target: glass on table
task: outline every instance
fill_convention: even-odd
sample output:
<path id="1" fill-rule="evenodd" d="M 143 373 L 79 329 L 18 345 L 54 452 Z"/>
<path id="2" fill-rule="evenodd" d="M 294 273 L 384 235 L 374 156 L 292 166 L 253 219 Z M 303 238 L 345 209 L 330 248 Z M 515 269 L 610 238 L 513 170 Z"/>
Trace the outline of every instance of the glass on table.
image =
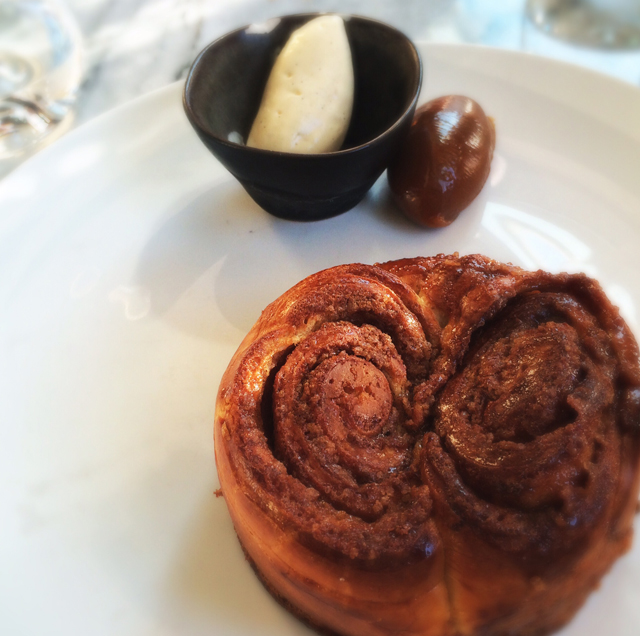
<path id="1" fill-rule="evenodd" d="M 523 48 L 529 51 L 563 59 L 569 62 L 585 65 L 636 84 L 640 83 L 640 0 L 527 0 L 523 33 Z"/>
<path id="2" fill-rule="evenodd" d="M 82 72 L 81 37 L 73 16 L 60 0 L 0 0 L 0 177 L 20 161 L 44 144 L 59 136 L 69 125 L 73 116 L 73 107 Z"/>

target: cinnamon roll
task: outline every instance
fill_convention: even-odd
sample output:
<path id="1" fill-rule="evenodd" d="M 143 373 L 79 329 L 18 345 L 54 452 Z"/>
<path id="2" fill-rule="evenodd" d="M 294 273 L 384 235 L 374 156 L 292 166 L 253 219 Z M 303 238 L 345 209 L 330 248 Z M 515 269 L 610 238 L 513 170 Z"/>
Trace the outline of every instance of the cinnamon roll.
<path id="1" fill-rule="evenodd" d="M 238 349 L 222 379 L 216 404 L 215 451 L 221 487 L 242 547 L 264 584 L 286 606 L 317 629 L 347 636 L 418 636 L 543 635 L 567 623 L 616 558 L 629 549 L 640 475 L 640 371 L 636 341 L 597 283 L 585 276 L 526 271 L 479 256 L 440 256 L 369 265 L 338 266 L 308 277 L 267 307 Z"/>

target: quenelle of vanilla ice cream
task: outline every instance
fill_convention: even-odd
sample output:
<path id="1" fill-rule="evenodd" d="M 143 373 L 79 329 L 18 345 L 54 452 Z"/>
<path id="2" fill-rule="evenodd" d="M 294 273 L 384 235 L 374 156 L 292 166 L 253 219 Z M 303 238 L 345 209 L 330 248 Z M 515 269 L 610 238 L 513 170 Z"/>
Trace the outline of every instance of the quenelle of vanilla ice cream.
<path id="1" fill-rule="evenodd" d="M 247 146 L 269 150 L 298 153 L 320 153 L 338 150 L 343 143 L 350 121 L 354 97 L 354 77 L 351 53 L 343 19 L 335 15 L 325 15 L 309 21 L 292 34 L 276 60 L 268 79 L 260 107 L 247 141 Z"/>

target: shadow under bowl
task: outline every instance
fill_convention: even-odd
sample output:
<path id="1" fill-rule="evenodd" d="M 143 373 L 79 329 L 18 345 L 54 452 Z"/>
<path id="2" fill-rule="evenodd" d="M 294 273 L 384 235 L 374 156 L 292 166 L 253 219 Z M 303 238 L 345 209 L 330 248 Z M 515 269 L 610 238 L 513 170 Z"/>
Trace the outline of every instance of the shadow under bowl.
<path id="1" fill-rule="evenodd" d="M 384 170 L 409 130 L 422 83 L 422 67 L 420 57 L 413 43 L 401 32 L 381 22 L 358 16 L 344 16 L 353 61 L 355 82 L 354 106 L 350 125 L 342 148 L 335 152 L 319 154 L 299 154 L 251 148 L 235 141 L 246 140 L 260 105 L 265 86 L 275 59 L 293 31 L 319 14 L 306 14 L 276 18 L 260 28 L 254 25 L 236 30 L 213 42 L 201 52 L 191 67 L 185 85 L 183 103 L 187 117 L 202 141 L 226 168 L 234 175 L 257 204 L 273 215 L 286 219 L 312 221 L 334 216 L 353 208 L 364 196 Z"/>

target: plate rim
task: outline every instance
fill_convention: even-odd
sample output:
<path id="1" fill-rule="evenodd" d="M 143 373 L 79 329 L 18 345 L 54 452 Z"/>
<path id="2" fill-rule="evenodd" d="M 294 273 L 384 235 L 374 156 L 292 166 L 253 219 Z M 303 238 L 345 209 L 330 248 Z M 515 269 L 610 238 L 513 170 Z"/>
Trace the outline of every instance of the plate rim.
<path id="1" fill-rule="evenodd" d="M 564 75 L 568 74 L 582 80 L 580 87 L 583 93 L 585 84 L 600 83 L 608 84 L 610 89 L 616 94 L 613 106 L 627 105 L 627 101 L 637 101 L 636 112 L 640 112 L 640 88 L 623 80 L 577 64 L 525 51 L 471 43 L 446 43 L 423 41 L 414 41 L 415 45 L 423 59 L 425 69 L 422 89 L 417 104 L 424 102 L 424 95 L 429 89 L 429 59 L 431 55 L 446 54 L 462 57 L 466 54 L 479 53 L 502 62 L 509 61 L 541 70 L 551 69 Z M 32 169 L 37 170 L 38 165 L 75 144 L 80 139 L 109 124 L 110 120 L 117 120 L 145 104 L 150 104 L 174 93 L 180 98 L 185 81 L 183 78 L 136 97 L 96 116 L 73 129 L 59 139 L 28 158 L 0 180 L 0 192 L 17 176 Z M 640 116 L 630 120 L 638 129 L 626 134 L 640 145 Z M 624 118 L 625 110 L 634 111 L 633 105 L 629 105 L 617 119 Z M 531 74 L 523 74 L 526 78 L 525 85 L 530 85 Z M 559 84 L 566 90 L 570 90 L 566 81 Z M 182 108 L 181 100 L 176 98 L 176 103 Z"/>

